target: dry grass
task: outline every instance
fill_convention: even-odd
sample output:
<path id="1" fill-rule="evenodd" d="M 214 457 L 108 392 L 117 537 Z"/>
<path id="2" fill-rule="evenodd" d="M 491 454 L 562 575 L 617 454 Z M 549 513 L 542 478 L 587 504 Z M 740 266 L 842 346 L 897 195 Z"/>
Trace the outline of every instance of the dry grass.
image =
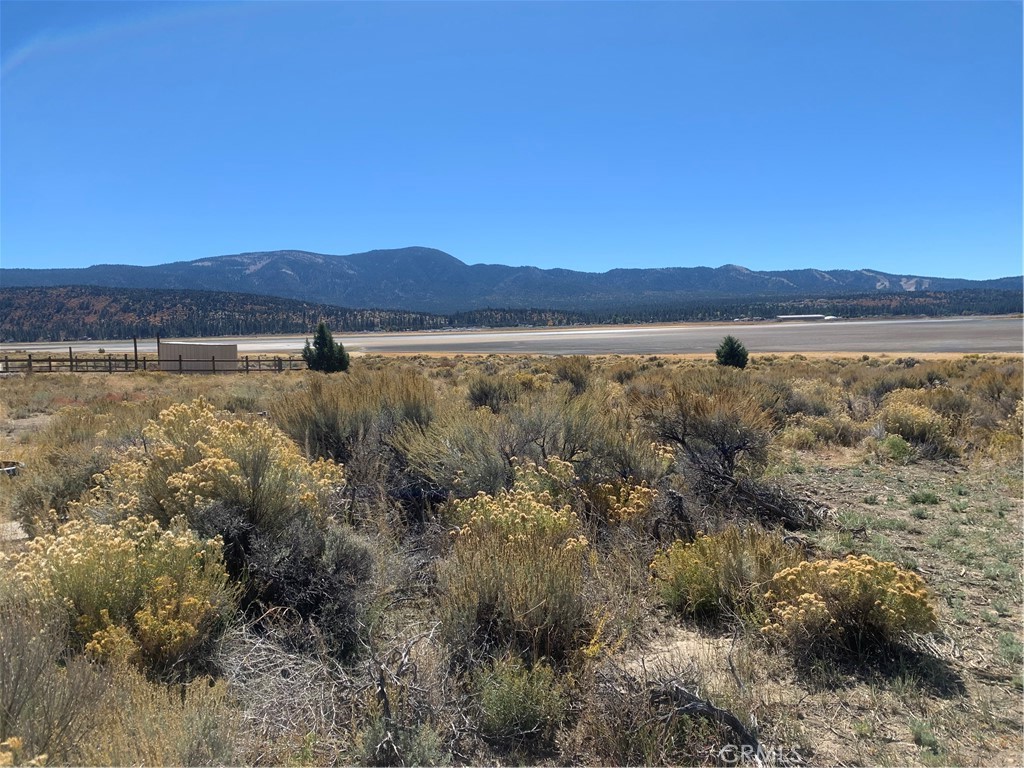
<path id="1" fill-rule="evenodd" d="M 351 518 L 377 560 L 360 651 L 342 666 L 314 642 L 294 643 L 295 618 L 283 609 L 275 623 L 235 625 L 217 645 L 214 685 L 198 681 L 183 693 L 117 671 L 109 687 L 127 707 L 97 706 L 109 744 L 81 737 L 63 762 L 249 764 L 578 762 L 712 762 L 730 734 L 651 709 L 650 689 L 674 681 L 738 717 L 774 755 L 794 752 L 810 764 L 931 765 L 1019 764 L 1022 760 L 1022 555 L 1022 369 L 1020 356 L 851 357 L 756 355 L 730 386 L 703 356 L 596 357 L 585 360 L 498 356 L 403 356 L 400 362 L 368 354 L 353 362 L 360 375 L 331 383 L 332 395 L 314 399 L 305 374 L 180 378 L 159 373 L 5 378 L 0 394 L 0 453 L 25 462 L 25 473 L 0 484 L 0 516 L 32 520 L 67 502 L 130 445 L 142 450 L 142 425 L 165 406 L 202 398 L 247 420 L 266 410 L 305 448 L 312 417 L 344 417 L 334 421 L 352 465 L 347 509 L 375 509 Z M 761 476 L 832 511 L 820 529 L 797 533 L 810 559 L 864 554 L 912 570 L 937 601 L 938 630 L 875 657 L 797 664 L 743 624 L 728 620 L 707 628 L 665 612 L 647 568 L 660 545 L 752 516 L 739 495 L 709 500 L 694 493 L 693 477 L 638 420 L 640 405 L 675 383 L 683 406 L 699 392 L 702 405 L 682 411 L 727 431 L 730 423 L 756 426 L 756 467 L 738 454 L 736 477 Z M 457 663 L 459 638 L 434 628 L 471 568 L 542 560 L 546 552 L 495 546 L 474 560 L 457 548 L 439 503 L 449 496 L 510 487 L 518 458 L 567 452 L 578 480 L 567 502 L 589 540 L 566 582 L 580 602 L 571 665 L 552 665 L 552 685 L 571 694 L 539 702 L 537 725 L 549 736 L 546 754 L 528 754 L 504 737 L 500 722 L 515 722 L 516 698 L 530 693 L 533 645 L 487 686 Z M 598 488 L 639 485 L 644 480 L 658 497 L 621 520 L 602 509 Z M 478 646 L 477 669 L 493 669 L 508 645 Z M 509 575 L 487 589 L 513 588 L 527 602 L 533 584 Z M 707 431 L 696 442 L 711 445 L 723 435 Z M 401 409 L 423 403 L 425 419 Z M 484 739 L 480 716 L 493 716 Z"/>
<path id="2" fill-rule="evenodd" d="M 136 670 L 126 666 L 116 666 L 112 671 L 110 685 L 95 711 L 95 727 L 82 740 L 80 748 L 80 764 L 101 766 L 136 765 L 170 765 L 193 766 L 233 765 L 239 762 L 236 742 L 238 735 L 233 713 L 234 705 L 228 695 L 226 682 L 203 679 L 171 688 L 148 680 Z"/>

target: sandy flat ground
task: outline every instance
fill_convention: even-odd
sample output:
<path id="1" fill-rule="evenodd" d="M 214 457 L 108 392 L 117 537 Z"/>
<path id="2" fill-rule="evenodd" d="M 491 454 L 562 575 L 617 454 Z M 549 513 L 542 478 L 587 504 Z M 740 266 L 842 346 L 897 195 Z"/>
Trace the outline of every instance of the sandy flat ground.
<path id="1" fill-rule="evenodd" d="M 921 319 L 845 320 L 825 322 L 678 324 L 647 326 L 599 326 L 541 329 L 512 329 L 427 332 L 336 334 L 351 353 L 502 354 L 705 354 L 713 352 L 726 334 L 737 336 L 752 353 L 932 354 L 995 353 L 1024 353 L 1024 323 L 1020 316 Z M 271 336 L 205 338 L 194 341 L 214 343 L 237 342 L 240 355 L 275 354 L 299 354 L 307 336 Z M 133 353 L 132 341 L 71 342 L 75 353 L 96 353 L 102 347 L 106 353 L 118 355 Z M 0 344 L 0 354 L 20 352 L 66 354 L 68 343 Z M 139 354 L 155 355 L 155 340 L 139 340 Z"/>

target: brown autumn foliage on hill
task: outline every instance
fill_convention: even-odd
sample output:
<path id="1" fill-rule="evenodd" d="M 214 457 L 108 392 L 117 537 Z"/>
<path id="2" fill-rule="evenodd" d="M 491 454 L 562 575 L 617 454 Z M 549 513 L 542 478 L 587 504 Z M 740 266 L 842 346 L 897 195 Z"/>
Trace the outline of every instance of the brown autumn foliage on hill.
<path id="1" fill-rule="evenodd" d="M 425 314 L 386 310 L 354 310 L 266 296 L 200 291 L 131 289 L 126 290 L 81 286 L 51 288 L 17 288 L 0 290 L 0 339 L 20 341 L 147 337 L 159 335 L 202 336 L 291 333 L 310 333 L 322 319 L 335 329 L 344 331 L 418 329 L 444 327 L 446 319 Z"/>

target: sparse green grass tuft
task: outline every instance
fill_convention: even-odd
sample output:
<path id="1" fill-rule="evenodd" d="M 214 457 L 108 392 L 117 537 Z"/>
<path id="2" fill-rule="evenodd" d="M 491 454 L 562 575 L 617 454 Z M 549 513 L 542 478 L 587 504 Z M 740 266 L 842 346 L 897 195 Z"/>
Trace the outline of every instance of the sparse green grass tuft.
<path id="1" fill-rule="evenodd" d="M 940 499 L 937 494 L 930 490 L 924 490 L 920 491 L 916 491 L 910 494 L 909 499 L 910 503 L 915 504 L 923 504 L 934 505 L 939 503 Z"/>
<path id="2" fill-rule="evenodd" d="M 915 719 L 910 722 L 911 733 L 914 743 L 919 746 L 928 749 L 934 754 L 939 754 L 940 750 L 940 745 L 929 723 L 923 720 Z"/>

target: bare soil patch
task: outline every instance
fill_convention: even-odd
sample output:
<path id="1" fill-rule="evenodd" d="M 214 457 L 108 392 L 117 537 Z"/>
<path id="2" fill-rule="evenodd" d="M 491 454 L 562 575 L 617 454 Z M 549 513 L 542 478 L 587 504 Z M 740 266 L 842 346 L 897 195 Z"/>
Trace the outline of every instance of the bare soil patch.
<path id="1" fill-rule="evenodd" d="M 53 418 L 53 414 L 37 414 L 27 417 L 14 419 L 0 420 L 0 434 L 13 442 L 20 440 L 24 435 L 33 433 L 44 428 L 49 421 Z"/>

